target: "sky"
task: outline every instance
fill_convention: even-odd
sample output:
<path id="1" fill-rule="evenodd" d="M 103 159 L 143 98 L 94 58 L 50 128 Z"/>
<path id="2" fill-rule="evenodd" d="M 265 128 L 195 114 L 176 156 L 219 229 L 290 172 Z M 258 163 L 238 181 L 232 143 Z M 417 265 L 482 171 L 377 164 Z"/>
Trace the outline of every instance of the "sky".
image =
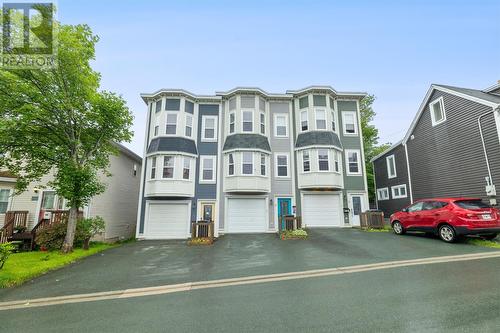
<path id="1" fill-rule="evenodd" d="M 133 141 L 124 144 L 140 155 L 143 151 L 146 117 L 146 107 L 139 95 L 165 88 L 182 88 L 197 94 L 212 94 L 239 86 L 257 86 L 268 92 L 279 93 L 312 85 L 330 85 L 338 91 L 362 91 L 377 96 L 373 106 L 377 116 L 373 122 L 379 130 L 380 143 L 395 143 L 403 137 L 430 85 L 436 83 L 479 89 L 487 88 L 500 80 L 500 1 L 297 1 L 202 1 L 58 0 L 58 19 L 64 24 L 88 24 L 100 38 L 93 67 L 102 74 L 101 88 L 121 94 L 135 116 Z"/>

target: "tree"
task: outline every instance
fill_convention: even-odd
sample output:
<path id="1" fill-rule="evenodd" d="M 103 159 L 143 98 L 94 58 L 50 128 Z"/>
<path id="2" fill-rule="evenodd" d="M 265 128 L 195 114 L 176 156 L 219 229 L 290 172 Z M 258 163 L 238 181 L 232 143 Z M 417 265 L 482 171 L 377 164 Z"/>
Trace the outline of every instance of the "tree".
<path id="1" fill-rule="evenodd" d="M 360 107 L 361 129 L 362 127 L 363 140 L 365 159 L 365 165 L 369 198 L 370 202 L 375 201 L 375 190 L 373 166 L 370 160 L 391 146 L 389 142 L 378 146 L 379 135 L 378 137 L 378 130 L 374 125 L 369 123 L 374 119 L 376 114 L 372 106 L 375 99 L 375 95 L 368 95 L 363 99 L 361 100 Z"/>
<path id="2" fill-rule="evenodd" d="M 130 141 L 132 134 L 130 129 L 133 118 L 123 98 L 111 92 L 99 90 L 100 74 L 91 68 L 90 62 L 95 59 L 95 48 L 98 38 L 87 25 L 60 25 L 58 35 L 58 67 L 51 69 L 36 70 L 18 69 L 10 70 L 0 69 L 0 150 L 3 154 L 0 158 L 0 168 L 6 168 L 17 176 L 16 193 L 24 191 L 29 183 L 39 181 L 43 175 L 53 172 L 54 178 L 48 185 L 68 201 L 70 207 L 66 236 L 62 249 L 63 253 L 72 252 L 78 209 L 86 205 L 92 197 L 104 191 L 105 186 L 99 179 L 99 172 L 108 175 L 109 155 L 119 153 L 115 142 Z"/>

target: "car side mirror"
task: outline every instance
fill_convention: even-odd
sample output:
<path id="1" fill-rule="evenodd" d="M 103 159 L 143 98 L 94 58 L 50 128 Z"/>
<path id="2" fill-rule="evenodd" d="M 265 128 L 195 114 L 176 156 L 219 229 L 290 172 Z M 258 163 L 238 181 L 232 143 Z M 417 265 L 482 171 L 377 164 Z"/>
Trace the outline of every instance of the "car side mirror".
<path id="1" fill-rule="evenodd" d="M 403 210 L 402 208 L 402 212 L 408 213 L 408 208 L 404 208 Z"/>

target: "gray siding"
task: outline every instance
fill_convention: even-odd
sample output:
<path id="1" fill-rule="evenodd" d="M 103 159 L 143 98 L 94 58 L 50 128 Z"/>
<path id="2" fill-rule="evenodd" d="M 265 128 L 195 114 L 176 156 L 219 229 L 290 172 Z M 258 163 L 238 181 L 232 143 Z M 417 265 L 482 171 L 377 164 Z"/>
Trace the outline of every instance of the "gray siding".
<path id="1" fill-rule="evenodd" d="M 213 155 L 217 156 L 216 164 L 214 172 L 217 172 L 220 162 L 218 156 L 218 142 L 201 142 L 202 117 L 207 115 L 220 117 L 219 112 L 219 105 L 207 104 L 199 104 L 198 129 L 198 137 L 197 146 L 199 155 Z M 199 184 L 200 166 L 200 158 L 196 158 L 195 187 L 195 200 L 192 205 L 191 218 L 192 221 L 196 220 L 197 207 L 196 200 L 203 199 L 216 199 L 217 188 L 217 184 Z M 220 180 L 216 177 L 216 182 L 220 182 Z"/>
<path id="2" fill-rule="evenodd" d="M 389 200 L 383 200 L 381 201 L 377 200 L 378 209 L 382 210 L 386 217 L 410 204 L 411 203 L 409 191 L 409 187 L 407 167 L 405 150 L 404 146 L 400 144 L 373 162 L 375 177 L 376 189 L 384 188 L 388 188 L 389 194 Z M 392 198 L 392 194 L 391 187 L 393 186 L 406 184 L 407 198 L 395 199 Z M 396 177 L 389 179 L 388 177 L 386 157 L 390 156 L 394 154 L 396 167 Z"/>
<path id="3" fill-rule="evenodd" d="M 447 121 L 432 128 L 431 120 L 428 103 L 413 132 L 414 139 L 408 141 L 408 151 L 414 200 L 431 197 L 447 196 L 451 197 L 464 196 L 485 197 L 485 177 L 487 173 L 477 122 L 478 116 L 491 110 L 491 108 L 465 99 L 435 90 L 429 102 L 443 96 Z M 483 127 L 492 169 L 494 183 L 500 184 L 500 146 L 493 115 L 483 120 Z"/>

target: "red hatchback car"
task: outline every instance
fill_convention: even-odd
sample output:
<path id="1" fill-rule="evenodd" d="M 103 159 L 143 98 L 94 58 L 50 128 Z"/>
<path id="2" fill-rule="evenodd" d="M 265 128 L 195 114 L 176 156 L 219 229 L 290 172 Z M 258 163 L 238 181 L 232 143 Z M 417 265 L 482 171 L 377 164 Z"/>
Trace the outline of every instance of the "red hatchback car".
<path id="1" fill-rule="evenodd" d="M 390 222 L 393 229 L 396 234 L 401 235 L 408 231 L 421 231 L 436 234 L 444 241 L 450 243 L 456 241 L 460 236 L 469 235 L 477 235 L 490 240 L 495 238 L 500 232 L 500 211 L 494 208 L 477 198 L 438 198 L 430 199 L 420 200 L 398 212 L 395 213 L 390 216 Z"/>

